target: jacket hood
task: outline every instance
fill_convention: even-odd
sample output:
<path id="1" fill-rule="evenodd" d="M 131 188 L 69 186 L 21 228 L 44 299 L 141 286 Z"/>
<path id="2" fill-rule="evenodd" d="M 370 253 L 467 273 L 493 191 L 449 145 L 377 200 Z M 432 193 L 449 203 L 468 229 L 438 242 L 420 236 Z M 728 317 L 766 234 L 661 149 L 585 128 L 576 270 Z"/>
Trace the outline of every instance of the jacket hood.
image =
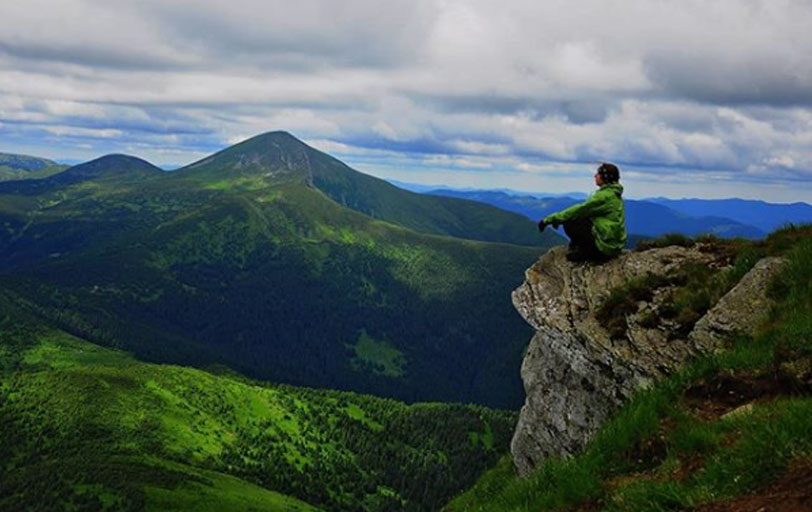
<path id="1" fill-rule="evenodd" d="M 604 185 L 600 188 L 602 189 L 606 189 L 610 190 L 615 193 L 618 197 L 622 197 L 623 189 L 624 191 L 623 186 L 619 183 L 612 183 Z"/>

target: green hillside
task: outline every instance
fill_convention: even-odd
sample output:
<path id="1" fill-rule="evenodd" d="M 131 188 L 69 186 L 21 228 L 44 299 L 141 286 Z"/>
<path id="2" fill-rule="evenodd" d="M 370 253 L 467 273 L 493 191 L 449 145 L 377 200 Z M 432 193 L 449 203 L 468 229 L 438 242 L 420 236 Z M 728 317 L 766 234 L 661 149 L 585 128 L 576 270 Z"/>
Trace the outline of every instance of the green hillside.
<path id="1" fill-rule="evenodd" d="M 373 217 L 407 227 L 419 232 L 451 236 L 459 238 L 533 246 L 549 247 L 563 242 L 563 238 L 552 232 L 546 232 L 540 236 L 534 228 L 535 224 L 522 216 L 475 201 L 419 194 L 398 188 L 383 180 L 355 171 L 342 162 L 305 144 L 286 132 L 269 132 L 247 140 L 179 170 L 180 173 L 203 175 L 218 179 L 236 176 L 246 179 L 257 175 L 312 185 L 339 204 Z"/>
<path id="2" fill-rule="evenodd" d="M 0 181 L 11 180 L 15 180 L 38 179 L 50 176 L 65 170 L 68 166 L 59 164 L 47 159 L 36 157 L 16 154 L 0 153 Z"/>
<path id="3" fill-rule="evenodd" d="M 115 155 L 77 166 L 48 179 L 0 183 L 0 284 L 29 299 L 40 315 L 93 342 L 129 350 L 143 360 L 199 366 L 221 363 L 251 377 L 295 384 L 368 392 L 410 401 L 429 400 L 470 402 L 515 409 L 523 400 L 517 367 L 531 331 L 510 306 L 510 293 L 543 248 L 465 240 L 422 233 L 343 207 L 314 185 L 307 176 L 326 175 L 318 166 L 334 165 L 347 175 L 355 173 L 283 133 L 255 138 L 180 171 L 167 173 L 137 158 Z M 531 222 L 520 219 L 531 235 L 539 236 Z M 420 223 L 435 214 L 427 207 Z M 484 206 L 482 216 L 498 210 Z"/>
<path id="4" fill-rule="evenodd" d="M 227 372 L 142 363 L 121 351 L 100 347 L 53 327 L 28 313 L 30 304 L 6 291 L 0 291 L 0 430 L 4 436 L 0 448 L 0 510 L 116 510 L 203 510 L 306 511 L 315 509 L 356 511 L 391 510 L 434 510 L 506 451 L 516 415 L 473 406 L 426 404 L 408 406 L 391 400 L 331 391 L 262 384 Z"/>
<path id="5" fill-rule="evenodd" d="M 777 230 L 762 242 L 725 242 L 724 247 L 741 255 L 740 262 L 768 255 L 785 255 L 789 262 L 770 284 L 769 293 L 778 303 L 754 337 L 732 338 L 726 351 L 699 360 L 694 365 L 639 393 L 605 425 L 580 455 L 567 460 L 548 458 L 528 479 L 517 478 L 509 455 L 442 510 L 449 512 L 506 512 L 579 510 L 598 511 L 667 511 L 690 510 L 709 512 L 752 510 L 808 510 L 812 486 L 812 308 L 812 225 Z M 698 287 L 693 302 L 701 301 L 708 291 Z M 650 243 L 677 242 L 677 236 Z M 680 243 L 692 242 L 682 236 Z"/>

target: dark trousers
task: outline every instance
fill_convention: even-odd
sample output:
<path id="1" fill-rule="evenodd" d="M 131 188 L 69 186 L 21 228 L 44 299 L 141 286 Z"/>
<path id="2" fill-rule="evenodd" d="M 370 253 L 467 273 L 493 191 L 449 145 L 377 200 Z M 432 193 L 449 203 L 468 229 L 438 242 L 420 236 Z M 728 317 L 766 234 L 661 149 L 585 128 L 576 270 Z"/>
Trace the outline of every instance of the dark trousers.
<path id="1" fill-rule="evenodd" d="M 566 234 L 570 239 L 570 250 L 579 252 L 584 255 L 587 259 L 597 261 L 605 261 L 609 258 L 597 248 L 592 232 L 592 221 L 589 219 L 577 219 L 575 220 L 567 221 L 563 223 L 563 227 Z"/>

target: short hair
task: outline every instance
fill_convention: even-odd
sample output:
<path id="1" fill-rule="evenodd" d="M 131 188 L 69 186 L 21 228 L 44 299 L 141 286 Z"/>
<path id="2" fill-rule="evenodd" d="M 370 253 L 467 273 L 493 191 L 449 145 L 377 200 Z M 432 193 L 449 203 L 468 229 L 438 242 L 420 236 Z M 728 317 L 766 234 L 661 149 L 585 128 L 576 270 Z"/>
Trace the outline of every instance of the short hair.
<path id="1" fill-rule="evenodd" d="M 603 162 L 605 163 L 601 163 L 597 170 L 602 179 L 606 183 L 614 183 L 618 182 L 620 178 L 620 174 L 619 170 L 617 166 L 611 163 Z"/>

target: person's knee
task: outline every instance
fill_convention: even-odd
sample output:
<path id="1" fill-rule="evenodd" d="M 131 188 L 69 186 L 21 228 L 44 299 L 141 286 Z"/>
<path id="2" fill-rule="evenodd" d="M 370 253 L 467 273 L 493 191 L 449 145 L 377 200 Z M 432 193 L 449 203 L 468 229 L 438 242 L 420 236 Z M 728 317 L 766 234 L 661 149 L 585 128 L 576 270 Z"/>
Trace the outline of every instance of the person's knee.
<path id="1" fill-rule="evenodd" d="M 592 223 L 590 219 L 576 219 L 563 222 L 563 225 L 565 233 L 571 240 L 576 239 L 581 240 L 587 237 L 592 237 Z"/>

